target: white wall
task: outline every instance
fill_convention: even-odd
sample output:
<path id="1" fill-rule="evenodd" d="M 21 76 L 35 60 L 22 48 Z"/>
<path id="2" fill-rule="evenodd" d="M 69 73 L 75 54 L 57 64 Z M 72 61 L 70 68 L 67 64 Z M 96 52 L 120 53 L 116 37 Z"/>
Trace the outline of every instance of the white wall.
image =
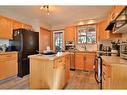
<path id="1" fill-rule="evenodd" d="M 52 30 L 59 30 L 63 29 L 68 25 L 63 24 L 59 24 L 61 25 L 52 26 Z"/>

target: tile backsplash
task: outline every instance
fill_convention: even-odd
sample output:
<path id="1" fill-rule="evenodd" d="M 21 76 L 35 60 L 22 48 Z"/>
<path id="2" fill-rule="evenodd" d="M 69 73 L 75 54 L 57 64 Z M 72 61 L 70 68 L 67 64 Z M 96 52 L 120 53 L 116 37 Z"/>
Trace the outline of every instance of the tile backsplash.
<path id="1" fill-rule="evenodd" d="M 86 46 L 86 51 L 87 50 L 90 51 L 96 51 L 97 49 L 97 44 L 88 44 L 84 45 L 76 45 L 76 49 L 82 51 L 84 51 L 85 49 L 84 47 Z"/>
<path id="2" fill-rule="evenodd" d="M 110 46 L 111 47 L 112 46 L 111 42 L 114 41 L 118 41 L 118 39 L 121 41 L 119 42 L 126 41 L 127 41 L 127 33 L 123 33 L 122 36 L 122 38 L 115 38 L 109 40 L 101 41 L 98 42 L 98 46 L 99 44 L 103 44 L 105 46 Z"/>
<path id="3" fill-rule="evenodd" d="M 1 39 L 0 40 L 0 46 L 4 44 L 7 44 L 5 45 L 9 46 L 9 40 Z"/>

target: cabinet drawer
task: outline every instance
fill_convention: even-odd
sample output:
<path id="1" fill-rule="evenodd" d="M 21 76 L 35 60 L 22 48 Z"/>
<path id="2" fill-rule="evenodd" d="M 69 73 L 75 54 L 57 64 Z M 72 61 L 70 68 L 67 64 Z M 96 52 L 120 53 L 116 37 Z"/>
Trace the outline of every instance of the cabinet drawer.
<path id="1" fill-rule="evenodd" d="M 64 57 L 62 58 L 56 59 L 54 64 L 54 68 L 58 68 L 56 67 L 61 66 L 65 64 L 65 58 Z"/>
<path id="2" fill-rule="evenodd" d="M 111 66 L 110 65 L 106 65 L 104 63 L 102 69 L 104 74 L 106 75 L 104 76 L 110 78 L 111 76 Z"/>
<path id="3" fill-rule="evenodd" d="M 4 61 L 13 60 L 17 59 L 17 55 L 15 54 L 1 54 L 0 57 L 0 61 Z"/>

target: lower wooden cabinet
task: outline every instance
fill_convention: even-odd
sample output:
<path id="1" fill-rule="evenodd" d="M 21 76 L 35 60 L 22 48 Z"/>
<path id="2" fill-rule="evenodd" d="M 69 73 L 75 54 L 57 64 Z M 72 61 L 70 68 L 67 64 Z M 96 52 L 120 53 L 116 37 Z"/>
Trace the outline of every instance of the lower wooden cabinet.
<path id="1" fill-rule="evenodd" d="M 17 52 L 12 52 L 14 53 L 1 53 L 0 56 L 0 80 L 5 79 L 12 76 L 17 75 L 18 65 L 17 58 L 18 60 L 17 56 Z"/>
<path id="2" fill-rule="evenodd" d="M 65 78 L 66 84 L 70 78 L 70 55 L 66 55 L 68 56 L 65 56 Z"/>
<path id="3" fill-rule="evenodd" d="M 75 65 L 76 69 L 81 70 L 89 71 L 93 71 L 94 70 L 93 65 L 94 67 L 94 62 L 95 54 L 97 53 L 93 52 L 77 52 L 75 55 Z"/>
<path id="4" fill-rule="evenodd" d="M 111 66 L 107 64 L 105 64 L 107 63 L 103 61 L 102 70 L 102 83 L 103 87 L 102 85 L 103 89 L 110 89 L 110 84 L 111 86 L 110 82 L 111 84 Z"/>
<path id="5" fill-rule="evenodd" d="M 127 89 L 127 73 L 126 75 L 127 69 L 127 65 L 125 64 L 110 64 L 106 62 L 103 60 L 102 71 L 103 72 L 102 75 L 102 88 L 105 89 Z"/>
<path id="6" fill-rule="evenodd" d="M 85 57 L 84 53 L 76 53 L 75 56 L 75 68 L 79 70 L 84 70 L 85 66 Z"/>
<path id="7" fill-rule="evenodd" d="M 68 54 L 60 57 L 58 57 L 52 60 L 51 61 L 49 56 L 49 59 L 44 57 L 45 56 L 40 57 L 40 58 L 37 56 L 36 55 L 32 57 L 32 56 L 33 55 L 29 56 L 30 60 L 30 87 L 32 89 L 43 89 L 41 88 L 46 89 L 60 89 L 64 88 L 64 87 L 67 83 L 69 81 L 70 75 L 70 60 L 69 55 L 70 57 L 69 52 Z"/>

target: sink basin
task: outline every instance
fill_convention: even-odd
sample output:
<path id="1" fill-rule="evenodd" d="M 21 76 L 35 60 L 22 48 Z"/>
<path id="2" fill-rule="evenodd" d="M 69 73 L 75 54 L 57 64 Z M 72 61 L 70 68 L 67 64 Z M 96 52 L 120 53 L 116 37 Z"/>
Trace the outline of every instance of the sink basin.
<path id="1" fill-rule="evenodd" d="M 46 52 L 48 53 L 43 53 L 41 54 L 48 55 L 53 55 L 57 53 L 53 52 Z"/>

